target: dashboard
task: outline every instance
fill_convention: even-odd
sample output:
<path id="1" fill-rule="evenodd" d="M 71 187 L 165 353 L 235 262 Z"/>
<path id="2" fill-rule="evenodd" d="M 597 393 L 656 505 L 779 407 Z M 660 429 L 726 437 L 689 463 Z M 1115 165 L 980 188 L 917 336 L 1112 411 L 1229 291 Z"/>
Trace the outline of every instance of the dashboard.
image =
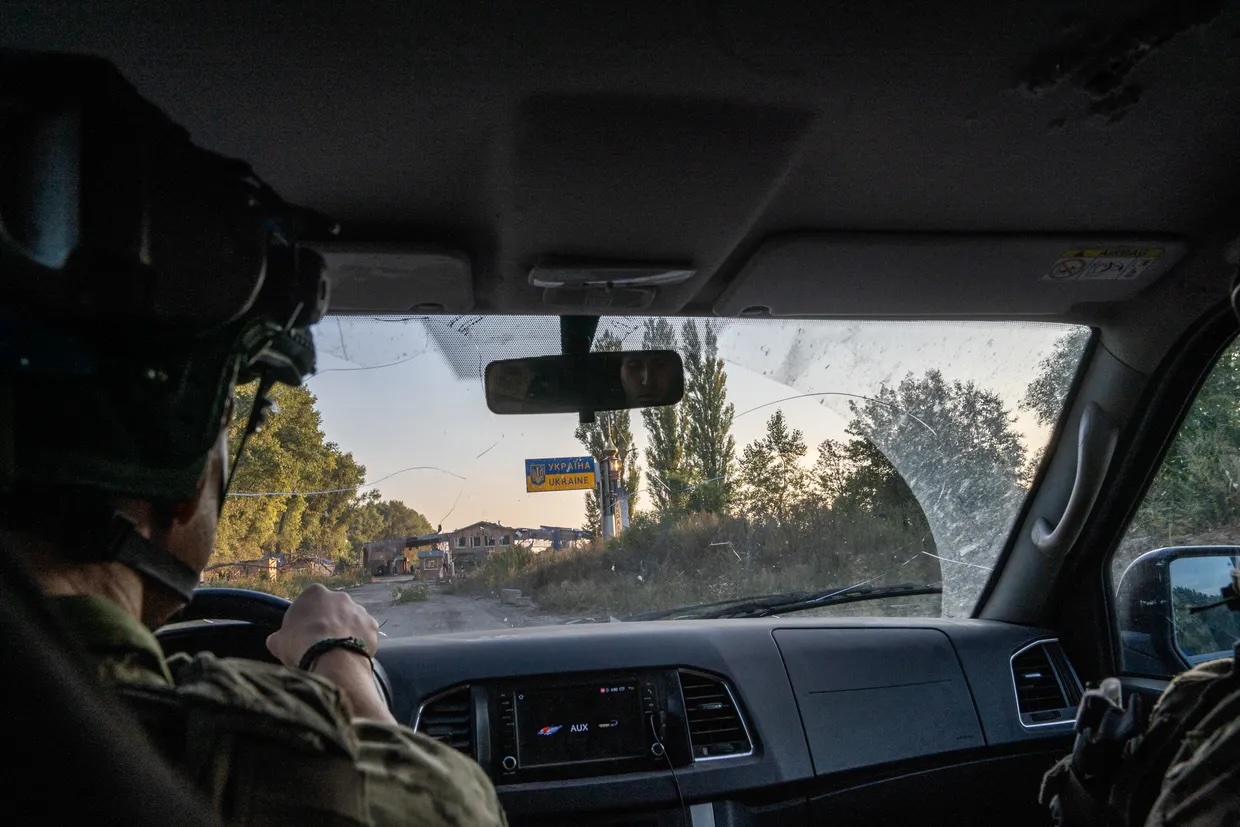
<path id="1" fill-rule="evenodd" d="M 1047 814 L 1036 802 L 1041 774 L 1068 749 L 1082 684 L 1059 644 L 1046 630 L 975 620 L 769 618 L 744 620 L 662 621 L 554 626 L 385 640 L 379 650 L 397 719 L 474 757 L 493 779 L 512 824 L 704 825 L 821 823 L 866 824 L 895 817 L 919 824 L 1045 824 Z"/>

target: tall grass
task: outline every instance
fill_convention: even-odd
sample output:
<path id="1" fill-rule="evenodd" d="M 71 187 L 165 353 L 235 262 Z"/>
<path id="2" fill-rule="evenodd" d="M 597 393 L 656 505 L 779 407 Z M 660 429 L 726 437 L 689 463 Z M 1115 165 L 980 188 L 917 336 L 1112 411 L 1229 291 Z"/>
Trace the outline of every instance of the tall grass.
<path id="1" fill-rule="evenodd" d="M 937 560 L 921 552 L 934 552 L 933 542 L 916 522 L 864 514 L 836 514 L 822 507 L 800 515 L 796 522 L 756 525 L 740 517 L 698 514 L 664 521 L 640 516 L 625 534 L 609 543 L 534 555 L 523 549 L 511 548 L 493 556 L 476 572 L 454 584 L 454 591 L 490 592 L 503 587 L 523 589 L 545 611 L 592 616 L 617 616 L 741 596 L 842 587 L 866 581 L 880 584 L 904 582 L 936 583 L 941 579 Z M 897 614 L 938 614 L 937 596 L 933 600 L 904 601 Z M 877 604 L 868 606 L 869 613 L 882 614 Z"/>
<path id="2" fill-rule="evenodd" d="M 311 583 L 319 583 L 330 589 L 352 588 L 370 582 L 370 576 L 365 572 L 359 569 L 339 574 L 327 576 L 306 574 L 287 575 L 274 580 L 265 576 L 254 574 L 207 582 L 202 585 L 209 587 L 219 587 L 240 588 L 263 592 L 295 600 Z"/>

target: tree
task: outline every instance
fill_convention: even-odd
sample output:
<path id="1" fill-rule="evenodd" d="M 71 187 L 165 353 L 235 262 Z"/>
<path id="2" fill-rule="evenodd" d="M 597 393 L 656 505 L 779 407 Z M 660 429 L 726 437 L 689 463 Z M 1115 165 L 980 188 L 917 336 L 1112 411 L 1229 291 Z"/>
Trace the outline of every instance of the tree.
<path id="1" fill-rule="evenodd" d="M 685 457 L 686 423 L 682 404 L 641 409 L 641 416 L 649 441 L 645 454 L 648 479 L 655 484 L 647 487 L 655 508 L 660 514 L 671 515 L 683 513 L 686 509 L 689 491 L 692 481 Z M 661 318 L 645 321 L 642 345 L 644 349 L 677 349 L 676 331 L 668 320 Z"/>
<path id="2" fill-rule="evenodd" d="M 1222 355 L 1198 394 L 1134 520 L 1131 533 L 1159 538 L 1158 542 L 1178 543 L 1211 530 L 1240 526 L 1240 351 L 1234 345 Z"/>
<path id="3" fill-rule="evenodd" d="M 597 538 L 601 532 L 601 510 L 597 490 L 587 491 L 585 498 L 585 515 L 583 523 L 583 528 L 586 533 Z"/>
<path id="4" fill-rule="evenodd" d="M 730 432 L 736 408 L 727 402 L 726 379 L 723 360 L 719 357 L 717 330 L 709 320 L 703 321 L 700 335 L 696 321 L 685 320 L 682 330 L 683 349 L 685 357 L 686 385 L 682 416 L 685 422 L 685 465 L 693 486 L 689 492 L 688 505 L 691 510 L 720 514 L 730 508 L 735 492 L 735 441 Z"/>
<path id="5" fill-rule="evenodd" d="M 633 437 L 629 410 L 596 412 L 594 423 L 580 424 L 575 431 L 575 437 L 595 460 L 600 475 L 605 472 L 604 459 L 608 445 L 616 449 L 623 464 L 623 476 L 622 483 L 628 496 L 630 512 L 635 512 L 637 504 L 637 488 L 641 480 L 636 448 Z M 595 343 L 595 351 L 618 351 L 622 349 L 622 340 L 610 331 L 604 331 Z M 586 521 L 588 526 L 592 512 L 599 510 L 597 490 L 586 494 Z"/>
<path id="6" fill-rule="evenodd" d="M 388 537 L 406 537 L 427 535 L 434 533 L 434 529 L 425 516 L 398 500 L 389 500 L 377 504 L 384 519 L 386 532 Z"/>
<path id="7" fill-rule="evenodd" d="M 740 464 L 740 478 L 741 498 L 745 512 L 754 519 L 786 521 L 804 496 L 809 475 L 800 462 L 808 451 L 801 431 L 789 428 L 781 409 L 777 410 L 767 422 L 766 434 L 744 448 Z"/>
<path id="8" fill-rule="evenodd" d="M 382 497 L 378 490 L 372 489 L 365 492 L 360 492 L 354 503 L 349 520 L 349 534 L 351 557 L 360 562 L 363 545 L 369 541 L 387 539 L 384 515 L 379 507 Z"/>
<path id="9" fill-rule="evenodd" d="M 999 395 L 970 383 L 946 382 L 940 372 L 932 369 L 919 379 L 909 375 L 895 388 L 883 385 L 872 400 L 849 403 L 854 417 L 846 431 L 868 442 L 894 467 L 925 513 L 944 566 L 944 611 L 950 615 L 968 613 L 1007 536 L 1023 495 L 1018 476 L 1026 452 Z"/>
<path id="10" fill-rule="evenodd" d="M 837 440 L 827 439 L 818 445 L 818 455 L 811 474 L 811 487 L 824 506 L 833 507 L 840 503 L 852 471 L 847 452 L 847 446 Z"/>
<path id="11" fill-rule="evenodd" d="M 261 429 L 249 439 L 235 476 L 218 528 L 215 561 L 224 562 L 253 559 L 270 554 L 358 559 L 362 544 L 371 540 L 428 533 L 432 530 L 426 518 L 400 501 L 382 501 L 377 491 L 360 492 L 366 470 L 336 444 L 325 439 L 314 395 L 305 387 L 292 388 L 277 386 L 272 392 L 273 406 Z M 237 410 L 229 435 L 231 455 L 235 455 L 254 400 L 254 384 L 236 389 Z"/>
<path id="12" fill-rule="evenodd" d="M 255 558 L 267 554 L 338 556 L 349 552 L 348 522 L 357 501 L 357 488 L 364 480 L 366 470 L 338 446 L 325 440 L 315 398 L 307 388 L 278 386 L 271 391 L 273 406 L 262 428 L 250 438 L 237 468 L 231 492 L 223 510 L 217 535 L 216 558 L 221 562 Z M 236 389 L 237 412 L 229 433 L 230 452 L 235 455 L 254 400 L 254 384 Z"/>
<path id="13" fill-rule="evenodd" d="M 877 447 L 865 439 L 854 438 L 845 443 L 829 439 L 818 445 L 818 456 L 812 472 L 811 487 L 824 503 L 840 514 L 862 514 L 896 520 L 911 528 L 924 526 L 925 521 L 917 500 L 898 471 Z"/>
<path id="14" fill-rule="evenodd" d="M 348 523 L 351 546 L 357 553 L 365 542 L 426 535 L 433 533 L 434 529 L 425 516 L 398 500 L 383 501 L 377 491 L 372 491 L 360 497 Z"/>
<path id="15" fill-rule="evenodd" d="M 1064 402 L 1075 378 L 1080 362 L 1082 352 L 1091 334 L 1089 328 L 1076 328 L 1055 342 L 1049 355 L 1040 362 L 1037 376 L 1028 386 L 1020 404 L 1021 409 L 1033 411 L 1040 425 L 1051 425 L 1057 421 L 1062 411 Z"/>
<path id="16" fill-rule="evenodd" d="M 343 557 L 349 548 L 349 524 L 358 496 L 357 488 L 365 479 L 365 469 L 356 463 L 352 455 L 341 451 L 335 443 L 328 442 L 323 445 L 326 455 L 317 475 L 302 482 L 313 490 L 328 492 L 310 497 L 298 497 L 306 506 L 301 515 L 300 540 L 292 554 L 320 557 Z"/>

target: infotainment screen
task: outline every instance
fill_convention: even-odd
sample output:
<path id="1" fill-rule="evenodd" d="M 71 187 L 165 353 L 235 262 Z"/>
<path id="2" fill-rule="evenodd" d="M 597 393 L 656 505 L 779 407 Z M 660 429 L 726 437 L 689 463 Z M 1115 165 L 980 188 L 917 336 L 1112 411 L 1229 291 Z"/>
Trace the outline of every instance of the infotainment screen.
<path id="1" fill-rule="evenodd" d="M 515 691 L 518 761 L 522 768 L 640 757 L 648 752 L 652 738 L 645 719 L 637 685 L 629 681 L 605 685 L 593 684 Z"/>

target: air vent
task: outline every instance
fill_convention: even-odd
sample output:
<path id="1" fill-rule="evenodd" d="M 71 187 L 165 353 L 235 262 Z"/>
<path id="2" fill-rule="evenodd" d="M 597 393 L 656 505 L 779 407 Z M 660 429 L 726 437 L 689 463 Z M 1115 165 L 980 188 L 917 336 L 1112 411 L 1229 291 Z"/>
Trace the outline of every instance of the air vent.
<path id="1" fill-rule="evenodd" d="M 1016 652 L 1011 659 L 1012 676 L 1021 723 L 1027 727 L 1073 723 L 1082 692 L 1081 686 L 1057 639 L 1036 642 Z"/>
<path id="2" fill-rule="evenodd" d="M 694 761 L 740 757 L 752 754 L 753 746 L 746 726 L 729 687 L 721 680 L 700 673 L 680 670 L 679 674 L 685 706 Z"/>
<path id="3" fill-rule="evenodd" d="M 415 726 L 415 730 L 472 757 L 474 743 L 473 730 L 474 713 L 469 686 L 464 686 L 432 698 L 420 708 Z"/>

